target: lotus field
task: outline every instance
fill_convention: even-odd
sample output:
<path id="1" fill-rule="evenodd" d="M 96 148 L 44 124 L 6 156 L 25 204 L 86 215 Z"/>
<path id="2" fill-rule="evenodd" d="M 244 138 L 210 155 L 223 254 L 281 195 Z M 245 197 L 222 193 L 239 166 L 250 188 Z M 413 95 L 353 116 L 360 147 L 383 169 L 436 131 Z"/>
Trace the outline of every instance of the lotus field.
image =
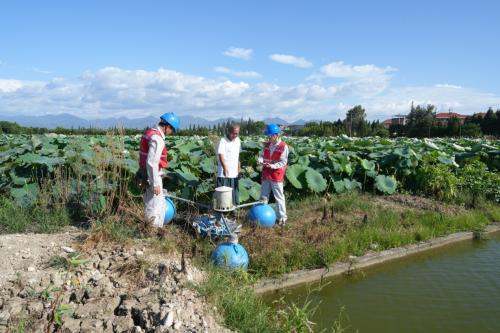
<path id="1" fill-rule="evenodd" d="M 491 141 L 479 139 L 414 139 L 408 138 L 386 139 L 376 137 L 364 138 L 342 137 L 310 138 L 284 137 L 290 148 L 289 165 L 286 175 L 286 193 L 292 200 L 314 194 L 339 193 L 357 190 L 389 195 L 396 192 L 432 193 L 439 194 L 440 186 L 445 188 L 449 177 L 459 179 L 460 172 L 470 164 L 473 173 L 478 168 L 485 172 L 472 180 L 477 188 L 484 189 L 493 200 L 500 201 L 500 141 Z M 68 179 L 66 192 L 80 196 L 79 200 L 95 200 L 101 207 L 107 205 L 108 193 L 125 183 L 127 189 L 136 194 L 131 181 L 138 168 L 138 153 L 140 136 L 69 136 L 49 134 L 45 135 L 0 135 L 0 190 L 24 205 L 31 205 L 38 199 L 41 188 L 57 174 L 63 173 Z M 200 137 L 170 137 L 167 141 L 170 162 L 168 172 L 169 179 L 164 183 L 168 190 L 187 198 L 192 198 L 202 201 L 208 200 L 213 190 L 216 166 L 215 145 L 218 138 Z M 265 137 L 243 137 L 240 159 L 242 163 L 242 173 L 240 181 L 241 202 L 260 199 L 260 171 L 257 165 L 257 155 L 263 146 Z M 461 185 L 472 186 L 457 181 L 454 191 L 459 191 Z M 439 172 L 444 173 L 442 181 L 445 185 L 439 184 Z"/>

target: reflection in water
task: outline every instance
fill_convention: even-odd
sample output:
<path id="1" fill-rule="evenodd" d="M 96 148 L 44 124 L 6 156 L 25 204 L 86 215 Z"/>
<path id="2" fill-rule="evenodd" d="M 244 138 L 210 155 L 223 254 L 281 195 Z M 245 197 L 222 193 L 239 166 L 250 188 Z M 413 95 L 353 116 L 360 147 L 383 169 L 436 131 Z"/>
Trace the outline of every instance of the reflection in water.
<path id="1" fill-rule="evenodd" d="M 343 305 L 346 309 L 345 313 L 349 319 L 350 331 L 373 332 L 500 332 L 500 234 L 487 241 L 468 241 L 396 261 L 347 277 L 331 279 L 320 291 L 312 291 L 317 285 L 302 286 L 265 296 L 270 300 L 283 296 L 300 304 L 310 292 L 309 300 L 319 307 L 312 321 L 317 322 L 318 330 L 331 327 Z"/>

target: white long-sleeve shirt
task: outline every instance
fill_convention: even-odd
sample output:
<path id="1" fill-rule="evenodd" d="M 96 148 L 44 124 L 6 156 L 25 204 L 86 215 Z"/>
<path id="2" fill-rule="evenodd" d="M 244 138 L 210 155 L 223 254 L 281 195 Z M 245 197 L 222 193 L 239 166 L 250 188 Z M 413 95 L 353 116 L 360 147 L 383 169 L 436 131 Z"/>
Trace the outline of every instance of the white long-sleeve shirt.
<path id="1" fill-rule="evenodd" d="M 285 147 L 282 153 L 278 162 L 272 163 L 269 165 L 271 169 L 278 169 L 284 167 L 288 162 L 288 156 L 289 152 L 288 145 L 285 145 Z M 271 143 L 270 146 L 270 154 L 272 155 L 277 146 L 281 141 L 281 140 L 279 137 L 275 144 Z M 264 151 L 263 151 L 259 153 L 259 158 L 258 158 L 260 163 L 263 163 L 264 157 Z"/>
<path id="2" fill-rule="evenodd" d="M 148 179 L 149 184 L 153 186 L 158 186 L 162 187 L 161 173 L 159 169 L 159 165 L 163 149 L 165 148 L 165 142 L 164 140 L 165 136 L 158 126 L 155 128 L 159 131 L 160 135 L 153 134 L 149 142 L 149 147 L 146 164 Z"/>

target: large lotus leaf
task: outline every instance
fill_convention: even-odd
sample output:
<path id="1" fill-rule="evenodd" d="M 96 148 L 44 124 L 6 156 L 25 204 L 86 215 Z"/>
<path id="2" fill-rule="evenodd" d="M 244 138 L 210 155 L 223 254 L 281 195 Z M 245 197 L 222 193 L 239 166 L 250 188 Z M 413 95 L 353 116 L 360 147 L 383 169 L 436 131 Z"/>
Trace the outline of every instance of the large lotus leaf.
<path id="1" fill-rule="evenodd" d="M 211 180 L 212 179 L 210 179 L 202 181 L 196 188 L 196 192 L 199 194 L 202 194 L 210 192 L 213 190 L 213 184 Z"/>
<path id="2" fill-rule="evenodd" d="M 242 169 L 244 170 L 244 171 L 248 177 L 253 178 L 255 178 L 259 176 L 259 174 L 252 166 L 248 166 Z"/>
<path id="3" fill-rule="evenodd" d="M 246 187 L 240 182 L 238 188 L 239 186 L 239 198 L 240 202 L 245 202 L 249 200 L 250 196 L 250 190 Z"/>
<path id="4" fill-rule="evenodd" d="M 185 143 L 181 143 L 176 145 L 175 148 L 177 148 L 181 154 L 188 154 L 192 151 L 196 150 L 200 150 L 200 147 L 194 142 L 189 142 Z"/>
<path id="5" fill-rule="evenodd" d="M 250 188 L 256 184 L 258 184 L 249 178 L 241 178 L 239 181 L 239 185 L 240 187 L 243 186 L 246 188 Z"/>
<path id="6" fill-rule="evenodd" d="M 12 184 L 19 186 L 21 186 L 25 185 L 30 181 L 31 177 L 31 175 L 25 170 L 17 168 L 18 169 L 14 169 L 10 170 L 9 175 L 11 179 Z"/>
<path id="7" fill-rule="evenodd" d="M 453 143 L 451 146 L 455 149 L 454 150 L 462 152 L 465 152 L 465 148 L 459 145 Z"/>
<path id="8" fill-rule="evenodd" d="M 189 172 L 184 172 L 180 170 L 175 170 L 175 171 L 177 174 L 184 182 L 189 183 L 198 182 L 198 178 L 196 176 Z"/>
<path id="9" fill-rule="evenodd" d="M 19 155 L 23 154 L 28 151 L 29 151 L 29 149 L 25 147 L 15 147 L 17 148 L 13 148 L 0 153 L 0 164 L 1 164 L 9 160 L 13 160 Z"/>
<path id="10" fill-rule="evenodd" d="M 343 170 L 346 174 L 350 176 L 351 174 L 352 176 L 353 171 L 354 171 L 352 167 L 352 164 L 351 163 L 347 163 L 343 165 L 342 166 Z"/>
<path id="11" fill-rule="evenodd" d="M 207 173 L 212 174 L 215 172 L 215 156 L 211 156 L 213 157 L 208 157 L 203 159 L 200 164 L 203 171 Z"/>
<path id="12" fill-rule="evenodd" d="M 389 153 L 388 151 L 377 151 L 379 152 L 370 153 L 368 156 L 369 158 L 374 159 L 380 159 L 390 154 Z"/>
<path id="13" fill-rule="evenodd" d="M 343 180 L 338 180 L 340 181 L 335 181 L 333 182 L 334 188 L 336 192 L 337 193 L 342 193 L 346 191 L 346 189 L 345 184 Z"/>
<path id="14" fill-rule="evenodd" d="M 187 199 L 192 199 L 193 197 L 193 188 L 190 186 L 184 186 L 180 192 L 180 197 Z"/>
<path id="15" fill-rule="evenodd" d="M 453 157 L 450 158 L 448 157 L 439 156 L 438 159 L 440 162 L 446 165 L 452 165 L 456 167 L 460 167 L 459 166 L 455 161 Z"/>
<path id="16" fill-rule="evenodd" d="M 424 142 L 425 146 L 431 149 L 436 150 L 440 150 L 440 148 L 435 144 L 431 141 L 427 139 L 424 139 Z"/>
<path id="17" fill-rule="evenodd" d="M 256 185 L 250 188 L 249 191 L 250 196 L 255 200 L 259 200 L 261 196 L 261 185 L 257 183 L 256 184 Z"/>
<path id="18" fill-rule="evenodd" d="M 66 159 L 71 159 L 77 156 L 78 156 L 77 152 L 71 148 L 67 147 L 64 150 L 64 155 Z"/>
<path id="19" fill-rule="evenodd" d="M 84 160 L 89 163 L 93 161 L 94 157 L 94 152 L 90 149 L 86 148 L 88 149 L 84 149 L 80 154 L 80 157 Z"/>
<path id="20" fill-rule="evenodd" d="M 397 148 L 394 150 L 394 154 L 399 156 L 402 157 L 407 158 L 416 157 L 417 155 L 415 152 L 415 151 L 408 147 L 403 147 L 405 148 Z"/>
<path id="21" fill-rule="evenodd" d="M 303 189 L 305 186 L 305 180 L 302 176 L 306 170 L 307 168 L 304 166 L 300 164 L 294 164 L 287 169 L 286 173 L 286 177 L 291 184 L 296 188 L 299 189 Z"/>
<path id="22" fill-rule="evenodd" d="M 31 183 L 32 184 L 27 184 L 22 187 L 11 188 L 10 193 L 12 197 L 19 206 L 26 207 L 30 207 L 34 205 L 36 201 L 37 196 L 39 192 L 39 188 L 37 184 Z"/>
<path id="23" fill-rule="evenodd" d="M 375 178 L 378 174 L 379 173 L 375 170 L 368 170 L 366 173 L 367 176 L 373 178 Z"/>
<path id="24" fill-rule="evenodd" d="M 397 186 L 397 182 L 393 176 L 379 175 L 375 178 L 375 185 L 377 189 L 381 192 L 388 194 L 393 194 L 396 190 Z"/>
<path id="25" fill-rule="evenodd" d="M 312 155 L 316 153 L 318 151 L 311 147 L 300 147 L 302 148 L 297 148 L 297 154 L 302 156 L 305 155 Z"/>
<path id="26" fill-rule="evenodd" d="M 341 164 L 337 163 L 336 161 L 332 161 L 331 166 L 332 164 L 333 170 L 334 172 L 339 174 L 343 173 L 343 169 Z"/>
<path id="27" fill-rule="evenodd" d="M 258 200 L 260 197 L 261 185 L 258 183 L 254 181 L 249 178 L 243 178 L 239 180 L 239 189 L 244 188 L 253 199 Z M 240 198 L 241 202 L 246 200 L 243 200 Z"/>
<path id="28" fill-rule="evenodd" d="M 364 159 L 362 159 L 361 162 L 361 166 L 362 166 L 364 170 L 374 170 L 376 165 L 375 162 Z"/>
<path id="29" fill-rule="evenodd" d="M 362 188 L 362 184 L 359 182 L 355 180 L 351 180 L 346 178 L 342 181 L 344 181 L 345 187 L 347 191 L 352 191 L 356 189 L 360 189 Z"/>
<path id="30" fill-rule="evenodd" d="M 31 138 L 31 142 L 33 149 L 35 149 L 40 146 L 41 146 L 43 142 L 42 141 L 40 137 L 35 135 L 34 134 Z"/>
<path id="31" fill-rule="evenodd" d="M 138 171 L 139 167 L 139 165 L 137 161 L 132 159 L 127 159 L 123 160 L 124 167 L 132 173 L 136 173 Z"/>
<path id="32" fill-rule="evenodd" d="M 49 144 L 43 144 L 40 149 L 39 152 L 41 155 L 50 156 L 57 156 L 59 152 L 59 148 L 57 145 Z"/>
<path id="33" fill-rule="evenodd" d="M 484 148 L 490 150 L 497 150 L 498 148 L 494 146 L 484 143 L 482 144 L 482 148 Z"/>
<path id="34" fill-rule="evenodd" d="M 17 158 L 16 161 L 18 163 L 29 166 L 36 165 L 43 165 L 47 166 L 49 171 L 52 171 L 54 166 L 56 165 L 60 165 L 64 163 L 64 158 L 56 157 L 52 157 L 42 156 L 32 153 L 28 153 Z"/>
<path id="35" fill-rule="evenodd" d="M 416 166 L 418 163 L 417 161 L 413 161 L 410 159 L 404 159 L 400 161 L 399 160 L 398 167 L 401 169 L 409 169 Z"/>
<path id="36" fill-rule="evenodd" d="M 195 166 L 199 164 L 202 158 L 202 157 L 197 155 L 191 154 L 190 155 L 190 162 L 192 166 Z"/>
<path id="37" fill-rule="evenodd" d="M 310 160 L 308 156 L 300 156 L 297 162 L 299 164 L 305 167 L 309 166 L 310 162 Z"/>
<path id="38" fill-rule="evenodd" d="M 309 189 L 317 193 L 324 191 L 326 189 L 327 183 L 326 181 L 320 173 L 313 169 L 309 167 L 308 167 L 305 172 L 305 176 Z"/>
<path id="39" fill-rule="evenodd" d="M 334 188 L 337 194 L 338 193 L 342 193 L 348 191 L 352 191 L 356 189 L 361 189 L 362 185 L 360 182 L 346 178 L 344 178 L 344 179 L 336 181 L 333 182 Z"/>
<path id="40" fill-rule="evenodd" d="M 241 145 L 243 150 L 252 150 L 256 151 L 260 150 L 261 147 L 258 142 L 252 141 L 243 141 Z"/>

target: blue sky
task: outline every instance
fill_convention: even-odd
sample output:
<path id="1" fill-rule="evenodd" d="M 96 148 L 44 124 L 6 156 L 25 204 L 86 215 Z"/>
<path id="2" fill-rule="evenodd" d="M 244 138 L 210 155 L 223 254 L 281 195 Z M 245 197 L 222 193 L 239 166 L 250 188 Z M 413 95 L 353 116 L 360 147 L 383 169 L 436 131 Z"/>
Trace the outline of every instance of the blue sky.
<path id="1" fill-rule="evenodd" d="M 362 103 L 371 119 L 382 119 L 395 113 L 406 112 L 410 103 L 434 103 L 443 111 L 451 110 L 464 113 L 479 112 L 490 106 L 500 109 L 500 26 L 498 22 L 499 2 L 493 1 L 349 1 L 113 1 L 3 1 L 0 7 L 0 114 L 23 113 L 27 114 L 70 113 L 90 118 L 114 116 L 137 117 L 171 111 L 210 118 L 247 115 L 257 118 L 278 116 L 290 119 L 335 119 L 343 116 L 349 107 Z"/>

